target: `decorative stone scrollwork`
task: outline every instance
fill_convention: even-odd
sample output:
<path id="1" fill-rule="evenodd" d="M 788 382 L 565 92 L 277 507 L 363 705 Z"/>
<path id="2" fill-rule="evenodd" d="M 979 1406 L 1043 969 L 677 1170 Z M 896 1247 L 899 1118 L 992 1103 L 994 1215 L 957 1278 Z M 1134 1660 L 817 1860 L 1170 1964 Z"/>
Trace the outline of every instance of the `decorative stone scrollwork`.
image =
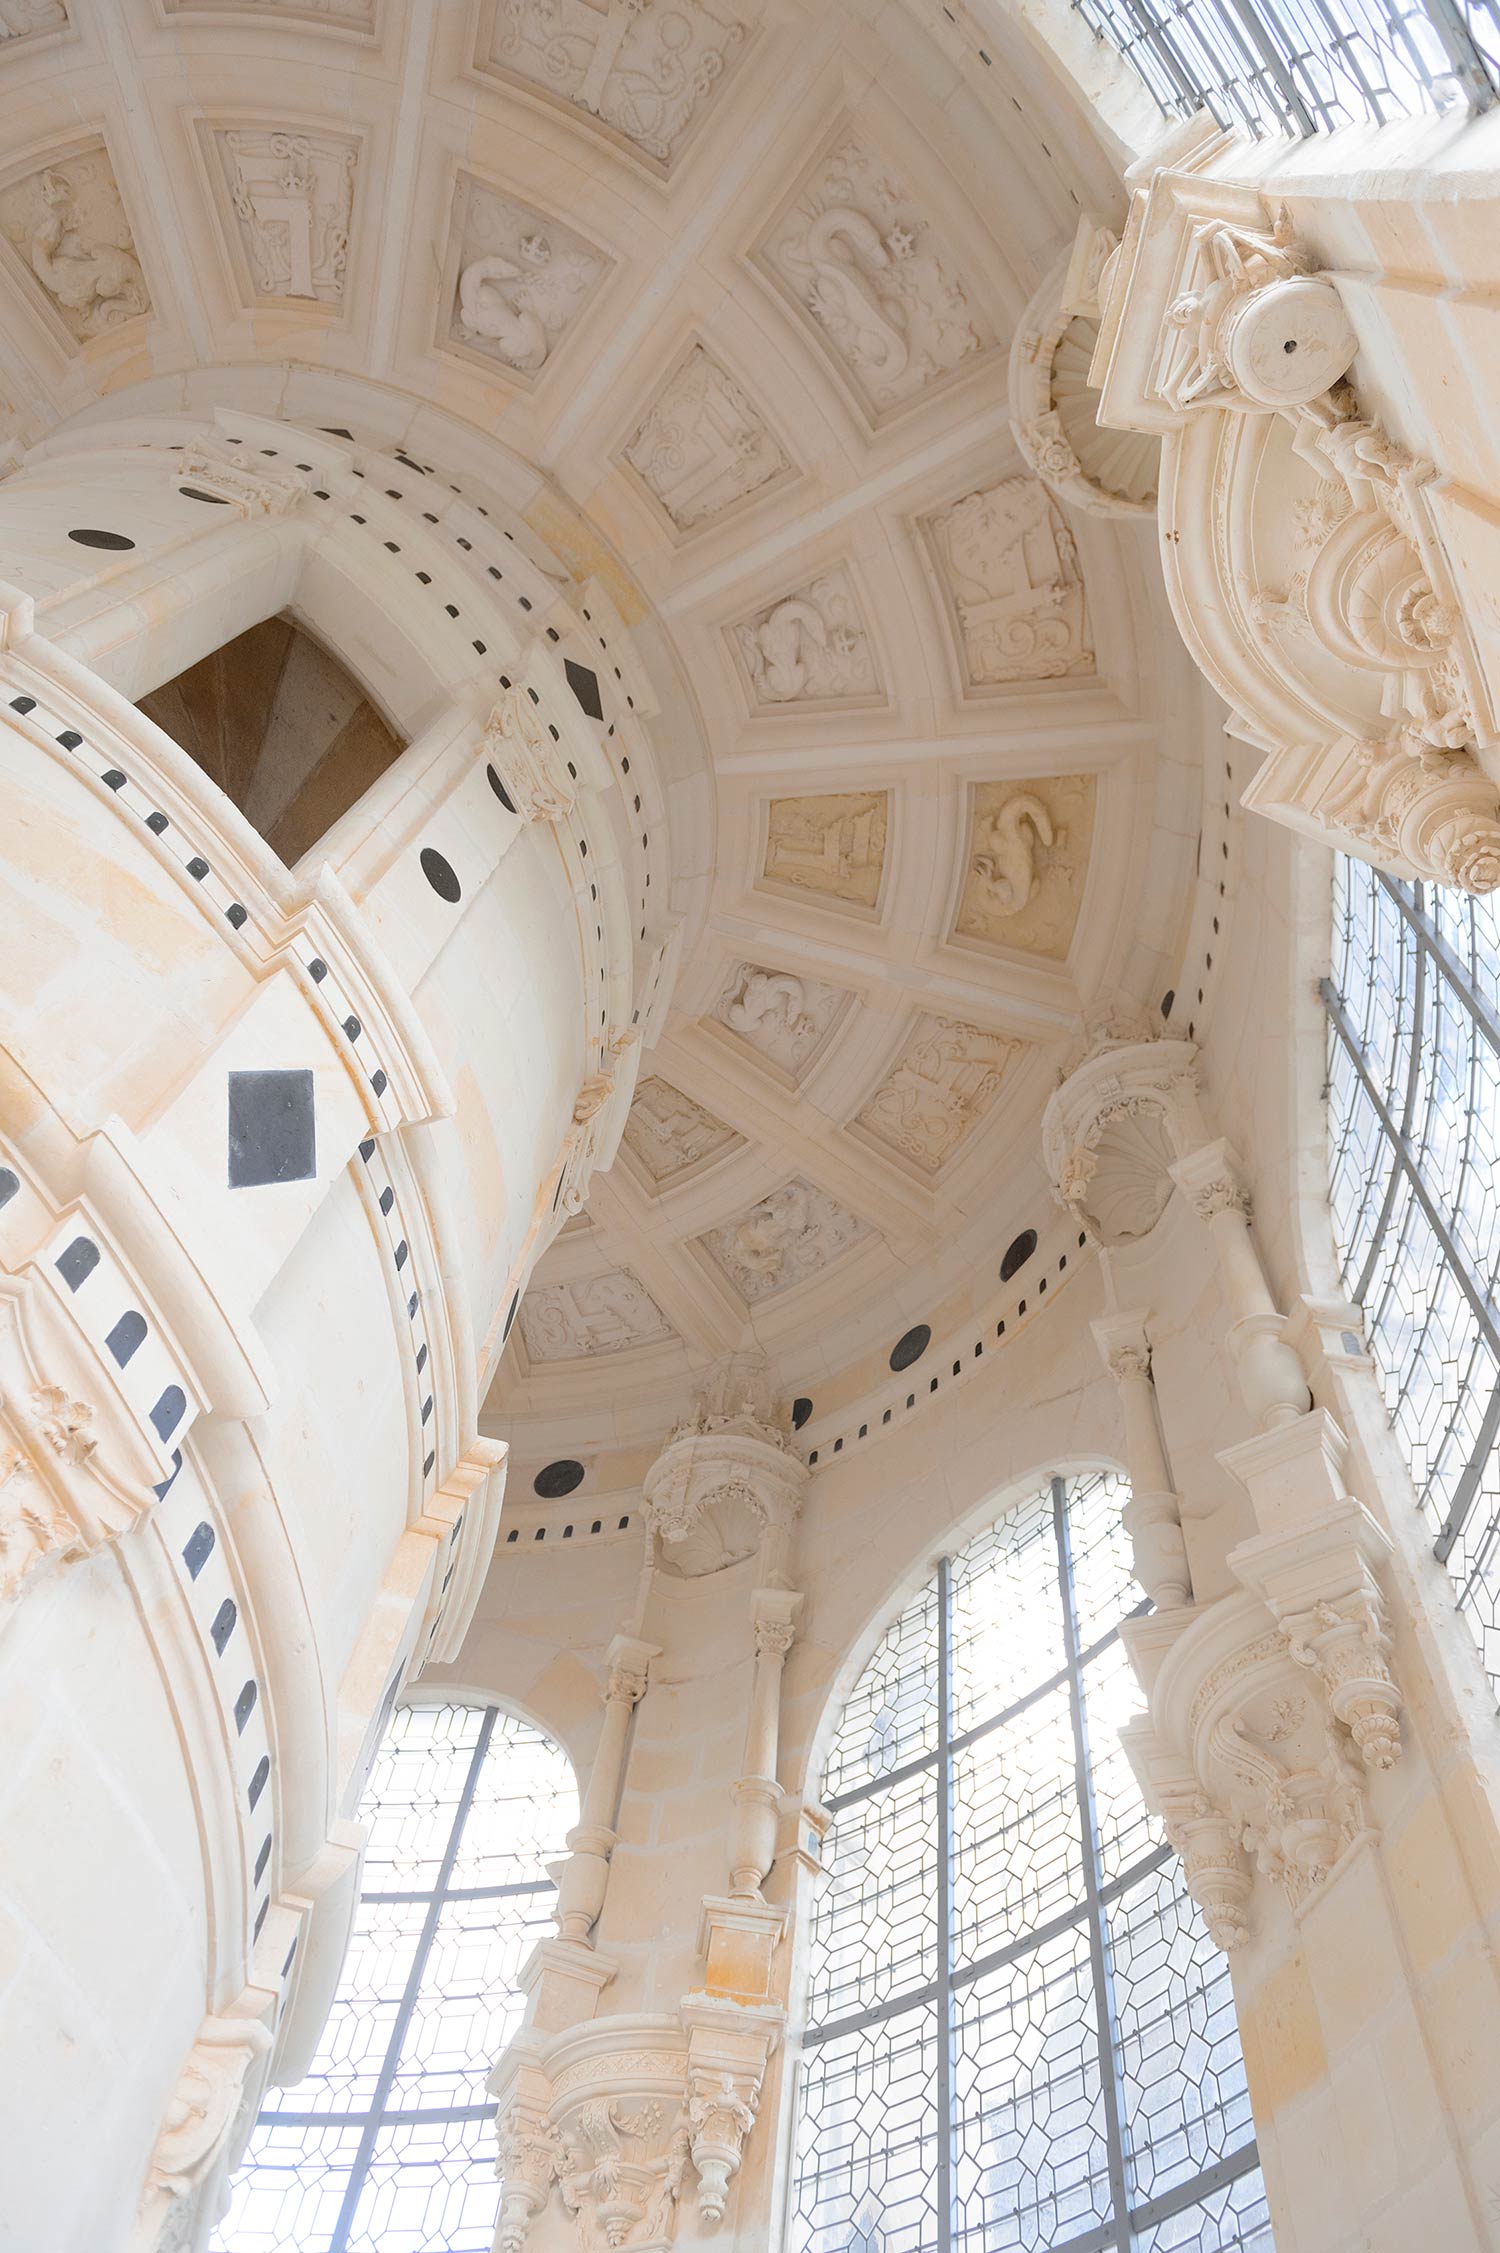
<path id="1" fill-rule="evenodd" d="M 1230 730 L 1268 754 L 1245 794 L 1246 805 L 1410 878 L 1490 892 L 1500 880 L 1500 722 L 1489 685 L 1497 652 L 1487 606 L 1462 599 L 1466 583 L 1487 584 L 1489 536 L 1430 464 L 1414 458 L 1364 411 L 1346 379 L 1358 342 L 1333 282 L 1311 272 L 1286 223 L 1251 186 L 1212 172 L 1233 159 L 1232 145 L 1212 134 L 1178 166 L 1156 170 L 1136 188 L 1126 237 L 1107 274 L 1100 346 L 1092 370 L 1106 423 L 1163 437 L 1161 504 L 1168 592 L 1189 649 L 1236 716 Z"/>
<path id="2" fill-rule="evenodd" d="M 277 470 L 261 463 L 252 468 L 226 447 L 204 439 L 186 444 L 174 460 L 172 473 L 174 481 L 209 493 L 247 518 L 283 515 L 297 506 L 305 497 L 306 486 L 294 473 Z"/>
<path id="3" fill-rule="evenodd" d="M 482 755 L 493 765 L 517 814 L 526 822 L 563 820 L 570 814 L 580 795 L 562 748 L 543 723 L 534 696 L 522 685 L 505 691 L 486 719 L 481 746 Z"/>

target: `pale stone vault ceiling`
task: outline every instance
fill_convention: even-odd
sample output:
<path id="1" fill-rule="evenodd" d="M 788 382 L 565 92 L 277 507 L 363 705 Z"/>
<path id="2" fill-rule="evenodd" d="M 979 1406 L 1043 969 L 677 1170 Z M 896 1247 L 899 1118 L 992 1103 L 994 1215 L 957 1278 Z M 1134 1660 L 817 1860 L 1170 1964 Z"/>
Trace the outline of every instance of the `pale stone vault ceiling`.
<path id="1" fill-rule="evenodd" d="M 1024 462 L 1007 424 L 1006 363 L 1025 306 L 1087 211 L 1113 216 L 1113 172 L 1014 24 L 910 0 L 23 0 L 0 0 L 0 381 L 11 460 L 71 421 L 230 405 L 406 445 L 503 496 L 581 573 L 596 572 L 680 690 L 680 739 L 707 741 L 713 782 L 673 824 L 671 908 L 686 918 L 682 971 L 667 1030 L 645 1062 L 620 1156 L 536 1272 L 487 1416 L 518 1440 L 516 1466 L 655 1437 L 706 1361 L 746 1342 L 764 1346 L 783 1391 L 848 1405 L 914 1323 L 943 1334 L 992 1302 L 1006 1245 L 1049 1225 L 1036 1124 L 1087 1005 L 1109 996 L 1158 1007 L 1183 958 L 1208 717 L 1161 606 L 1152 523 L 1063 513 Z"/>

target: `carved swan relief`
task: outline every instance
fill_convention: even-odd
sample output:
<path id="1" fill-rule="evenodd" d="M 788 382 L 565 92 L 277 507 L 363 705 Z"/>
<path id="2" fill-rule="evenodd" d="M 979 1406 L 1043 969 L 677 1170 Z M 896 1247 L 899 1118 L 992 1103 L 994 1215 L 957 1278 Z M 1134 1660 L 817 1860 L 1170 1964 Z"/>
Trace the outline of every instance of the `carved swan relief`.
<path id="1" fill-rule="evenodd" d="M 906 311 L 897 298 L 881 294 L 871 277 L 892 266 L 893 257 L 909 255 L 914 243 L 909 231 L 897 228 L 887 239 L 864 213 L 846 205 L 832 205 L 815 218 L 806 237 L 806 254 L 816 276 L 810 294 L 811 311 L 844 337 L 850 354 L 877 380 L 894 380 L 905 371 L 910 353 L 905 332 Z"/>
<path id="2" fill-rule="evenodd" d="M 471 262 L 461 273 L 459 289 L 459 318 L 466 331 L 497 343 L 502 358 L 523 373 L 537 373 L 547 358 L 551 343 L 542 319 L 526 299 L 533 276 L 509 257 L 497 253 Z M 546 236 L 534 233 L 522 238 L 521 254 L 535 273 L 549 265 L 552 250 Z"/>

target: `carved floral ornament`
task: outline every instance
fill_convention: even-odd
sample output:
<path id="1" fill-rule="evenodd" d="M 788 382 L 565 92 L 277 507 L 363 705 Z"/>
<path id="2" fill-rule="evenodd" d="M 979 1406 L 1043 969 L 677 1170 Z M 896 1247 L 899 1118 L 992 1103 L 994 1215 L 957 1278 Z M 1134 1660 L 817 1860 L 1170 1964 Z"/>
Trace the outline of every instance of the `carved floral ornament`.
<path id="1" fill-rule="evenodd" d="M 1197 661 L 1235 714 L 1230 731 L 1269 754 L 1244 796 L 1246 805 L 1405 876 L 1486 892 L 1500 882 L 1500 716 L 1492 684 L 1500 678 L 1500 644 L 1486 603 L 1463 596 L 1493 581 L 1492 532 L 1462 494 L 1367 416 L 1346 379 L 1358 342 L 1333 282 L 1311 271 L 1286 221 L 1254 190 L 1207 172 L 1235 146 L 1212 134 L 1181 169 L 1160 170 L 1136 188 L 1125 238 L 1104 276 L 1101 339 L 1092 370 L 1106 424 L 1162 436 L 1161 516 L 1168 590 L 1179 625 Z"/>

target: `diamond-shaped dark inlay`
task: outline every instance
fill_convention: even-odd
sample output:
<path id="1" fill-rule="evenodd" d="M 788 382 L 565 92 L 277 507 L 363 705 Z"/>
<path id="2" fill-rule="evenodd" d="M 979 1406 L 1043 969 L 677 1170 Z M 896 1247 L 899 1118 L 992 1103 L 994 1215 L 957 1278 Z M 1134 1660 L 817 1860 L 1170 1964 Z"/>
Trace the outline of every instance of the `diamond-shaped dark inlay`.
<path id="1" fill-rule="evenodd" d="M 567 680 L 581 708 L 587 716 L 596 721 L 602 721 L 604 716 L 597 675 L 589 668 L 565 658 L 564 663 Z"/>
<path id="2" fill-rule="evenodd" d="M 228 1077 L 228 1182 L 231 1187 L 260 1186 L 314 1178 L 316 1170 L 314 1077 L 310 1069 L 229 1072 Z"/>

